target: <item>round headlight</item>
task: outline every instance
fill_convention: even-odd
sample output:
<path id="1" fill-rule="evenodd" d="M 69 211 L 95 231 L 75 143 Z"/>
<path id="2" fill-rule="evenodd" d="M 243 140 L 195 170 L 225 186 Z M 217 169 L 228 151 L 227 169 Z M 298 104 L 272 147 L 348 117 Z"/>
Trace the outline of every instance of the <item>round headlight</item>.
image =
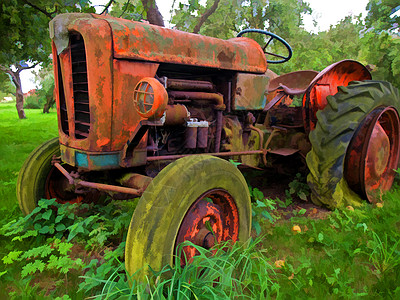
<path id="1" fill-rule="evenodd" d="M 168 102 L 168 95 L 166 90 L 164 87 L 156 78 L 147 77 L 139 81 L 135 88 L 134 93 L 134 101 L 135 107 L 141 117 L 153 119 L 161 118 L 163 114 L 166 109 Z"/>

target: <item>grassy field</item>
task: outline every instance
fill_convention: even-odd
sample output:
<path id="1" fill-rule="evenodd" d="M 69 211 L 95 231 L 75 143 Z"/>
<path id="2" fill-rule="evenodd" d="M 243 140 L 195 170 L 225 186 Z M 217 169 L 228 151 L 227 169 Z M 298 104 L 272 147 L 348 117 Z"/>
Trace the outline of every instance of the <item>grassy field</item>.
<path id="1" fill-rule="evenodd" d="M 123 256 L 126 233 L 135 204 L 126 201 L 108 202 L 103 206 L 88 204 L 79 207 L 75 205 L 60 205 L 51 200 L 40 202 L 40 210 L 22 219 L 15 195 L 15 185 L 19 169 L 27 155 L 39 144 L 57 135 L 56 113 L 42 114 L 40 110 L 26 110 L 27 120 L 18 120 L 14 104 L 0 104 L 0 199 L 3 203 L 0 214 L 0 299 L 83 299 L 89 297 L 100 299 L 239 299 L 296 298 L 332 299 L 343 298 L 377 298 L 400 299 L 400 190 L 397 179 L 393 191 L 384 196 L 381 203 L 323 213 L 320 209 L 310 205 L 301 205 L 291 198 L 308 193 L 303 176 L 295 177 L 289 187 L 285 199 L 267 199 L 259 189 L 250 186 L 253 210 L 253 224 L 252 239 L 244 244 L 222 245 L 213 257 L 209 251 L 199 249 L 201 255 L 195 258 L 192 264 L 183 268 L 169 266 L 149 279 L 149 284 L 134 284 L 131 288 L 124 271 Z M 167 271 L 170 277 L 162 276 Z"/>
<path id="2" fill-rule="evenodd" d="M 0 191 L 0 195 L 2 210 L 4 209 L 8 211 L 13 210 L 16 206 L 16 201 L 15 188 L 18 172 L 24 161 L 31 151 L 40 144 L 58 135 L 56 112 L 52 111 L 48 114 L 43 114 L 41 110 L 26 110 L 27 119 L 20 120 L 17 115 L 15 103 L 0 103 Z"/>

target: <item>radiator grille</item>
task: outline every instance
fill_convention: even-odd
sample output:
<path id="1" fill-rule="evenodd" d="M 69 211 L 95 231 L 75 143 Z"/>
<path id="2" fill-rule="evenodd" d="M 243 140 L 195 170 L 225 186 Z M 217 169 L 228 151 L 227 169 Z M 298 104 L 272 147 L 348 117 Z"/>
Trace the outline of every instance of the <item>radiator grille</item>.
<path id="1" fill-rule="evenodd" d="M 75 118 L 75 138 L 80 139 L 84 139 L 88 137 L 90 128 L 90 115 L 89 100 L 88 85 L 87 68 L 84 39 L 78 32 L 70 35 L 71 58 L 72 66 L 73 89 Z"/>
<path id="2" fill-rule="evenodd" d="M 60 61 L 59 57 L 57 55 L 57 61 L 58 71 L 57 69 L 58 75 L 58 87 L 60 111 L 60 115 L 61 127 L 62 131 L 67 135 L 69 135 L 68 119 L 68 115 L 66 105 L 64 90 L 63 82 L 63 78 L 61 70 Z"/>

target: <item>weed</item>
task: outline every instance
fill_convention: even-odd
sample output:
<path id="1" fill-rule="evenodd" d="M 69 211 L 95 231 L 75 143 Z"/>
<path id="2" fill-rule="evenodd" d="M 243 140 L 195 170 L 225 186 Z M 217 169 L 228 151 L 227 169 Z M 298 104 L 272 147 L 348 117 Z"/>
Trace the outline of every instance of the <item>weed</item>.
<path id="1" fill-rule="evenodd" d="M 389 244 L 391 243 L 391 239 L 388 239 L 388 236 L 385 232 L 382 239 L 380 237 L 376 232 L 372 231 L 372 239 L 368 243 L 368 247 L 371 251 L 369 258 L 376 270 L 378 276 L 392 269 L 394 269 L 400 266 L 400 248 L 399 246 L 400 240 L 398 237 L 396 242 L 395 240 L 390 247 Z"/>
<path id="2" fill-rule="evenodd" d="M 271 213 L 276 209 L 275 206 L 276 205 L 275 201 L 265 198 L 262 192 L 258 189 L 249 187 L 252 203 L 252 226 L 256 232 L 257 235 L 260 235 L 261 231 L 261 226 L 264 222 L 268 221 L 272 224 L 276 219 L 278 217 Z"/>
<path id="3" fill-rule="evenodd" d="M 297 173 L 295 179 L 291 182 L 289 184 L 289 189 L 287 193 L 286 193 L 288 198 L 289 195 L 293 197 L 293 195 L 298 197 L 302 200 L 307 201 L 307 197 L 309 196 L 310 192 L 310 190 L 304 176 L 303 176 L 299 173 Z"/>

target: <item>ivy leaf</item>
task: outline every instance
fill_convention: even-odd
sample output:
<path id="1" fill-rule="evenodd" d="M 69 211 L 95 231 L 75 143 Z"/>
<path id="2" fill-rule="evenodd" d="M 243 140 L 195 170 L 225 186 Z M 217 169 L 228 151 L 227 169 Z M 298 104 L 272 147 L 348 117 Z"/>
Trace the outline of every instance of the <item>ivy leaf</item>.
<path id="1" fill-rule="evenodd" d="M 65 225 L 61 223 L 62 224 L 57 224 L 56 228 L 54 228 L 58 231 L 65 231 L 66 227 Z"/>
<path id="2" fill-rule="evenodd" d="M 42 219 L 49 220 L 51 216 L 53 211 L 50 209 L 48 210 L 44 213 L 42 215 Z"/>
<path id="3" fill-rule="evenodd" d="M 47 226 L 43 226 L 39 231 L 39 233 L 44 234 L 45 234 L 49 233 L 50 229 L 49 226 L 45 225 Z"/>

